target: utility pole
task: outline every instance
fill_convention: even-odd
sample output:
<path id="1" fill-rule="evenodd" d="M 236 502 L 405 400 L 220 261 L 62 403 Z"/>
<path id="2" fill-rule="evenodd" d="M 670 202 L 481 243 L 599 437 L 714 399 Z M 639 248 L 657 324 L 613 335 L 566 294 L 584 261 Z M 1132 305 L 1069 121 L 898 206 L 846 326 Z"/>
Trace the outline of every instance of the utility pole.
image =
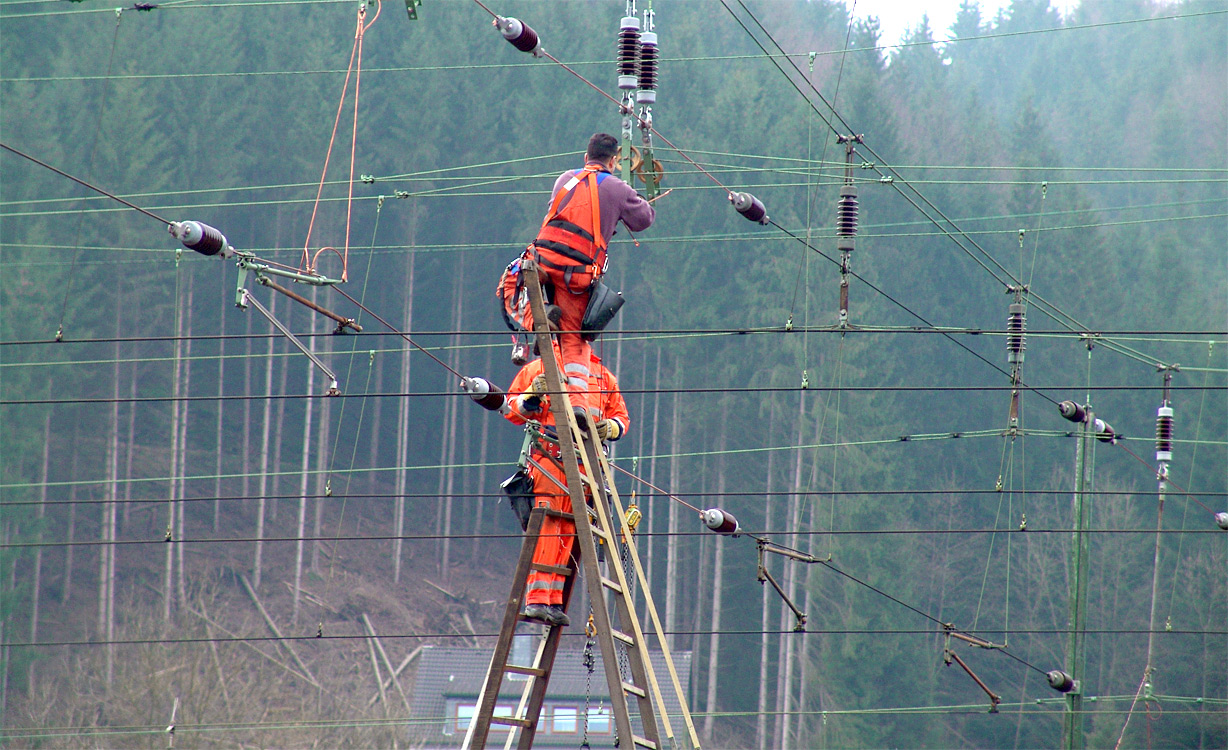
<path id="1" fill-rule="evenodd" d="M 1086 610 L 1089 544 L 1086 531 L 1090 512 L 1090 499 L 1087 493 L 1090 489 L 1094 447 L 1095 419 L 1090 406 L 1083 409 L 1085 413 L 1080 429 L 1076 455 L 1076 483 L 1072 501 L 1073 511 L 1072 536 L 1070 564 L 1068 637 L 1065 661 L 1070 675 L 1075 682 L 1073 689 L 1066 693 L 1066 709 L 1063 719 L 1063 736 L 1062 747 L 1066 750 L 1083 750 L 1084 744 L 1082 702 L 1083 698 L 1084 638 Z"/>

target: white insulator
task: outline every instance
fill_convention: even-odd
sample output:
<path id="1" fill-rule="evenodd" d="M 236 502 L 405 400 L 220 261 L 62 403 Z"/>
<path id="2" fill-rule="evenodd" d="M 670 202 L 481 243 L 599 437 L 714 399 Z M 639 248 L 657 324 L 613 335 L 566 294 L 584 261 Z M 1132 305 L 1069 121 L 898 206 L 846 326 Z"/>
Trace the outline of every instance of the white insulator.
<path id="1" fill-rule="evenodd" d="M 1228 530 L 1228 512 L 1220 512 L 1215 514 L 1216 525 L 1223 530 Z"/>

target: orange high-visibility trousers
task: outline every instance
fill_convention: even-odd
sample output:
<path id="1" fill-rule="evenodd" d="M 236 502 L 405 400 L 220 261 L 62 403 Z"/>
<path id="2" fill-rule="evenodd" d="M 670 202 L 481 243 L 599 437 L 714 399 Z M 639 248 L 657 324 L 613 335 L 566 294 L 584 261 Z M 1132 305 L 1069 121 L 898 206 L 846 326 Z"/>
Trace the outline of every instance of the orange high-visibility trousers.
<path id="1" fill-rule="evenodd" d="M 575 525 L 573 521 L 546 515 L 543 520 L 540 535 L 534 550 L 533 563 L 564 567 L 568 565 L 576 537 Z M 571 497 L 560 487 L 566 485 L 564 471 L 549 459 L 537 453 L 534 460 L 549 472 L 550 478 L 535 466 L 530 467 L 529 472 L 533 482 L 536 506 L 549 507 L 562 512 L 572 513 Z M 566 579 L 563 575 L 530 569 L 527 580 L 526 603 L 562 606 L 563 602 L 563 590 Z"/>
<path id="2" fill-rule="evenodd" d="M 557 334 L 562 360 L 560 364 L 563 376 L 567 384 L 571 401 L 573 407 L 582 407 L 595 421 L 598 413 L 598 404 L 590 389 L 590 381 L 594 374 L 590 369 L 592 354 L 591 346 L 579 333 L 591 293 L 573 294 L 556 283 L 554 302 L 562 311 L 560 326 L 562 333 Z"/>

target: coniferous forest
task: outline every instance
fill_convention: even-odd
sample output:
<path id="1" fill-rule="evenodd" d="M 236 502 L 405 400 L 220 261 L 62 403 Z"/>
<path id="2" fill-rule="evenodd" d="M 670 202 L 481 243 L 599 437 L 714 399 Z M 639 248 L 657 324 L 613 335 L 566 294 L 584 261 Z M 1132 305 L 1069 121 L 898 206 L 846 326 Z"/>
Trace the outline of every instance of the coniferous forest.
<path id="1" fill-rule="evenodd" d="M 1086 747 L 1224 748 L 1228 734 L 1228 529 L 1228 434 L 1228 5 L 1222 0 L 1086 0 L 1063 16 L 1045 0 L 1016 0 L 992 16 L 967 0 L 951 29 L 913 28 L 903 47 L 881 48 L 877 20 L 856 20 L 835 0 L 655 0 L 661 64 L 652 143 L 665 172 L 653 227 L 615 235 L 607 280 L 628 302 L 594 348 L 619 379 L 633 423 L 615 453 L 620 495 L 645 513 L 636 534 L 673 651 L 692 653 L 689 700 L 705 748 L 1059 747 L 1066 700 L 1044 673 L 1063 669 L 1077 618 Z M 616 98 L 615 42 L 625 1 L 485 0 L 492 12 L 529 22 L 552 58 L 532 58 L 502 40 L 479 2 L 237 1 L 104 2 L 0 2 L 0 487 L 0 746 L 16 747 L 424 747 L 453 716 L 409 717 L 419 646 L 492 647 L 522 539 L 498 485 L 515 467 L 523 433 L 461 394 L 453 370 L 507 386 L 516 371 L 493 291 L 502 269 L 536 234 L 554 178 L 576 166 L 592 132 L 620 133 Z M 339 389 L 253 306 L 236 308 L 236 264 L 185 250 L 165 224 L 201 220 L 261 259 L 348 279 L 336 288 L 285 284 L 363 328 L 334 336 L 335 322 L 247 277 L 248 292 L 337 375 Z M 843 184 L 856 185 L 860 211 L 842 326 L 836 214 Z M 1112 426 L 1087 450 L 1056 404 L 1069 399 Z M 804 626 L 758 571 L 757 536 L 821 561 L 765 556 L 767 570 L 806 617 Z M 707 532 L 692 507 L 729 510 L 748 534 L 732 538 Z M 1156 411 L 1168 404 L 1176 427 L 1160 491 Z M 730 206 L 730 191 L 748 191 L 765 203 L 770 224 L 750 223 Z M 1071 616 L 1072 549 L 1086 549 L 1084 605 Z M 585 643 L 577 609 L 560 648 L 578 653 Z M 1006 336 L 1011 304 L 1027 311 L 1024 339 Z M 15 153 L 22 152 L 142 209 L 104 195 Z M 991 648 L 944 636 L 944 626 L 982 638 Z M 1075 494 L 1088 510 L 1076 535 Z M 846 162 L 845 135 L 862 136 Z"/>

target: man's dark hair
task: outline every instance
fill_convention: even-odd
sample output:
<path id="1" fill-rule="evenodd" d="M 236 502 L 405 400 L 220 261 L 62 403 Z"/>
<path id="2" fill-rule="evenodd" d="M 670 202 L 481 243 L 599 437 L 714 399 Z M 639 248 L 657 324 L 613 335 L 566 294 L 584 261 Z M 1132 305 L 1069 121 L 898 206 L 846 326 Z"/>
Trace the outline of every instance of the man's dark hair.
<path id="1" fill-rule="evenodd" d="M 594 161 L 605 162 L 620 152 L 618 139 L 609 134 L 603 133 L 597 133 L 590 138 L 586 151 L 586 157 L 588 161 Z"/>

